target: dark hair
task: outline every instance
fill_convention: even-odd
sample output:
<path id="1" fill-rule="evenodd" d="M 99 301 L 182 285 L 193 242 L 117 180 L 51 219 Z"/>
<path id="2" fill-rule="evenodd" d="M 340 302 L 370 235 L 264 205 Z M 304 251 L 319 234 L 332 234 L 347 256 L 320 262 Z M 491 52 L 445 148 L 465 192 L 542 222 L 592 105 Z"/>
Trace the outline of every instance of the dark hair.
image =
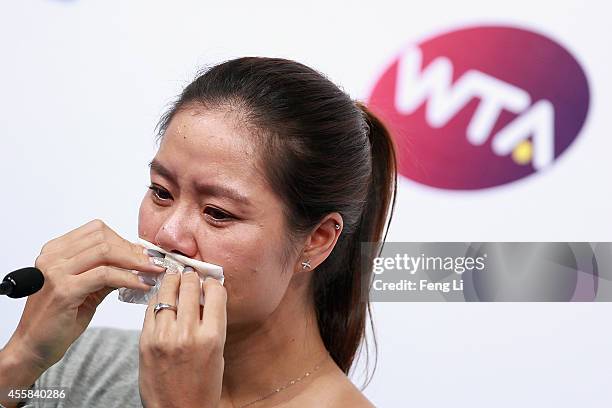
<path id="1" fill-rule="evenodd" d="M 367 353 L 366 320 L 368 315 L 373 328 L 368 290 L 372 275 L 372 261 L 382 247 L 394 209 L 397 179 L 395 149 L 390 135 L 384 124 L 363 104 L 355 101 L 319 72 L 294 61 L 276 58 L 245 57 L 224 62 L 202 72 L 184 90 L 158 124 L 158 137 L 162 137 L 174 115 L 180 110 L 199 105 L 209 109 L 224 108 L 234 110 L 258 138 L 260 161 L 267 180 L 283 202 L 289 238 L 292 243 L 309 232 L 329 213 L 337 212 L 343 217 L 343 230 L 332 252 L 314 271 L 311 286 L 319 329 L 325 345 L 337 365 L 347 374 L 364 339 Z M 372 249 L 362 253 L 361 242 L 376 242 Z"/>

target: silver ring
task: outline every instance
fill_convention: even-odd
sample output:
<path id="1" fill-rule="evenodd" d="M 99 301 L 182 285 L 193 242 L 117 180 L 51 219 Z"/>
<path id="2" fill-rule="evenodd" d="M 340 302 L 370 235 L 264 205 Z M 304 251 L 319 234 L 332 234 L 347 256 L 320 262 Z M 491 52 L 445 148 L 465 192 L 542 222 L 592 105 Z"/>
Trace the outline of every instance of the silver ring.
<path id="1" fill-rule="evenodd" d="M 154 315 L 155 317 L 160 310 L 168 309 L 177 312 L 177 308 L 176 306 L 165 303 L 156 303 L 154 307 Z"/>

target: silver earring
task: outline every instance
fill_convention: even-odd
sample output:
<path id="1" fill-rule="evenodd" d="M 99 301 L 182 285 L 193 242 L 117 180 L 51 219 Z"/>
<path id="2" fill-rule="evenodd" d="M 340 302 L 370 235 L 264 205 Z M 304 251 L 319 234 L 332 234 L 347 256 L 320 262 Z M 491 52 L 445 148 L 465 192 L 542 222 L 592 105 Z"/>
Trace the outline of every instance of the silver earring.
<path id="1" fill-rule="evenodd" d="M 311 260 L 307 260 L 301 263 L 302 264 L 302 268 L 304 269 L 311 268 L 310 261 Z"/>
<path id="2" fill-rule="evenodd" d="M 335 229 L 338 230 L 340 229 L 340 225 L 339 224 L 335 224 Z"/>

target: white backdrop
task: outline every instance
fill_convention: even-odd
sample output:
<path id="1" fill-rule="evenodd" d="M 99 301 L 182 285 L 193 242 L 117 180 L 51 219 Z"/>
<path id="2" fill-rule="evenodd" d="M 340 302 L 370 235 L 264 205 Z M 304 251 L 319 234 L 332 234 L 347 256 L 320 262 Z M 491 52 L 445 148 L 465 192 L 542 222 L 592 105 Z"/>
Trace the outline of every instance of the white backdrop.
<path id="1" fill-rule="evenodd" d="M 297 60 L 322 71 L 356 98 L 366 98 L 375 78 L 402 46 L 442 31 L 471 24 L 493 23 L 531 27 L 561 41 L 582 63 L 589 77 L 592 95 L 589 117 L 579 139 L 550 170 L 513 184 L 479 192 L 449 193 L 401 179 L 396 216 L 388 239 L 398 241 L 612 241 L 611 129 L 609 108 L 612 104 L 612 27 L 609 23 L 612 7 L 606 1 L 493 1 L 361 2 L 305 2 L 303 6 L 277 2 L 233 2 L 224 5 L 202 1 L 135 1 L 33 0 L 2 3 L 0 14 L 0 67 L 1 213 L 3 229 L 0 244 L 5 252 L 0 261 L 1 274 L 33 263 L 43 243 L 94 218 L 101 218 L 127 239 L 136 239 L 138 207 L 148 181 L 147 161 L 154 155 L 153 128 L 168 102 L 192 79 L 197 69 L 229 58 L 248 55 L 278 56 Z M 493 304 L 376 303 L 375 318 L 380 350 L 378 371 L 365 393 L 377 406 L 464 407 L 603 407 L 612 404 L 612 304 L 497 303 Z M 99 308 L 92 325 L 140 328 L 144 306 L 122 304 L 112 294 Z M 25 301 L 0 298 L 0 344 L 5 344 L 16 326 Z"/>

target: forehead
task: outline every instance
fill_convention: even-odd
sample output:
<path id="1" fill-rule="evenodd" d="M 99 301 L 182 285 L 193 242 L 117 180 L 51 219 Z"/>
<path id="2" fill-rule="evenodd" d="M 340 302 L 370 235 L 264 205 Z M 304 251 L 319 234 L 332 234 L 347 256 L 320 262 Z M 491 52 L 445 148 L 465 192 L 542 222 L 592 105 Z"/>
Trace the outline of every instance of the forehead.
<path id="1" fill-rule="evenodd" d="M 166 129 L 156 158 L 163 166 L 169 168 L 177 177 L 186 181 L 225 183 L 246 193 L 255 190 L 267 187 L 258 166 L 254 139 L 245 126 L 241 126 L 237 114 L 226 110 L 209 110 L 191 108 L 177 112 Z"/>
<path id="2" fill-rule="evenodd" d="M 252 157 L 255 150 L 254 141 L 246 127 L 241 125 L 237 114 L 227 110 L 205 110 L 201 108 L 188 108 L 176 113 L 166 129 L 160 150 L 165 147 L 175 153 L 198 157 L 206 156 L 208 159 L 231 160 L 238 158 Z"/>

